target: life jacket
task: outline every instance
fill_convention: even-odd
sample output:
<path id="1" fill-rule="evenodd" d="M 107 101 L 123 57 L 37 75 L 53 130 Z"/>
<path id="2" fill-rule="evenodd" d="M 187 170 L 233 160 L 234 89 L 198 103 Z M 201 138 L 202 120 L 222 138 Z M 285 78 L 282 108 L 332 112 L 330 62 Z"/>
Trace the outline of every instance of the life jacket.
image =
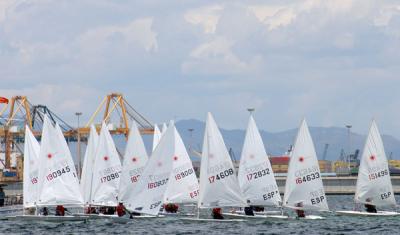
<path id="1" fill-rule="evenodd" d="M 56 208 L 56 215 L 59 216 L 64 216 L 65 214 L 65 209 L 62 205 L 58 205 Z"/>
<path id="2" fill-rule="evenodd" d="M 122 216 L 125 215 L 125 213 L 124 206 L 122 205 L 118 205 L 116 208 L 117 214 L 120 218 Z"/>

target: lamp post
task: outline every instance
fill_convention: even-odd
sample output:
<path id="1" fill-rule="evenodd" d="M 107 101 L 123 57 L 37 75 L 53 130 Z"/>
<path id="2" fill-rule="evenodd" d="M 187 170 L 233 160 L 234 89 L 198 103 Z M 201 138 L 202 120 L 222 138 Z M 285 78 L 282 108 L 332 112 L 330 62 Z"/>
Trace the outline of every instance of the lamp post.
<path id="1" fill-rule="evenodd" d="M 188 130 L 190 134 L 190 138 L 189 149 L 190 154 L 192 150 L 193 138 L 193 133 L 194 129 L 193 128 L 189 128 Z"/>
<path id="2" fill-rule="evenodd" d="M 78 168 L 77 175 L 78 173 L 78 177 L 80 180 L 81 174 L 81 159 L 80 142 L 80 117 L 82 114 L 82 112 L 76 112 L 75 114 L 77 117 L 77 152 Z"/>
<path id="3" fill-rule="evenodd" d="M 350 154 L 351 148 L 351 131 L 352 125 L 348 125 L 350 124 L 346 125 L 345 125 L 348 131 L 348 148 L 347 153 L 348 151 L 347 157 L 346 157 L 349 170 L 350 170 L 350 156 L 351 152 Z"/>
<path id="4" fill-rule="evenodd" d="M 251 115 L 255 110 L 255 108 L 247 108 L 247 110 L 250 114 Z"/>

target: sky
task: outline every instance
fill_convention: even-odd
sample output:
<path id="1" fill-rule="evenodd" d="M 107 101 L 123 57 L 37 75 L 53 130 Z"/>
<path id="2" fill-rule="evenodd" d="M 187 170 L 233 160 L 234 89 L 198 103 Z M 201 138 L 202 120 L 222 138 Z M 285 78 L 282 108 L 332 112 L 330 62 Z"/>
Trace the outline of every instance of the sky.
<path id="1" fill-rule="evenodd" d="M 122 92 L 131 105 L 151 121 L 159 123 L 171 119 L 183 119 L 194 118 L 205 121 L 207 111 L 211 111 L 220 127 L 231 129 L 244 129 L 247 124 L 247 107 L 255 108 L 255 118 L 259 127 L 270 132 L 275 132 L 297 127 L 303 117 L 307 117 L 308 124 L 312 126 L 343 126 L 351 123 L 355 132 L 366 133 L 371 119 L 375 117 L 382 132 L 400 138 L 400 1 L 345 0 L 241 1 L 173 1 L 65 0 L 0 0 L 0 96 L 27 95 L 31 103 L 46 105 L 70 123 L 75 123 L 74 112 L 83 111 L 83 120 L 88 120 L 105 95 L 112 92 Z"/>

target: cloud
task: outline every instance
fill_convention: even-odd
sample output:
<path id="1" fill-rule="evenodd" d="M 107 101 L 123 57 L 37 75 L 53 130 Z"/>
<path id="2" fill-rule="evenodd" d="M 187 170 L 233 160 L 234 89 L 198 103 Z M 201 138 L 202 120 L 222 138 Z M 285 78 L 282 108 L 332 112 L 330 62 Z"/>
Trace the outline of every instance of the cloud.
<path id="1" fill-rule="evenodd" d="M 1 93 L 10 96 L 16 94 L 27 94 L 34 103 L 45 103 L 67 118 L 74 120 L 73 112 L 78 109 L 90 113 L 107 93 L 116 91 L 124 93 L 130 103 L 152 121 L 161 122 L 175 117 L 203 119 L 208 110 L 213 111 L 222 127 L 233 128 L 244 125 L 247 121 L 247 107 L 255 105 L 259 127 L 274 131 L 295 127 L 304 115 L 308 118 L 310 125 L 341 125 L 348 122 L 353 123 L 355 130 L 365 133 L 371 116 L 379 117 L 380 128 L 387 133 L 399 135 L 400 123 L 395 119 L 400 114 L 395 107 L 399 105 L 400 95 L 394 89 L 400 86 L 398 76 L 400 69 L 398 63 L 400 55 L 400 4 L 392 1 L 332 0 L 221 2 L 205 1 L 182 4 L 178 1 L 163 1 L 126 2 L 106 0 L 14 1 L 0 1 L 0 71 Z"/>
<path id="2" fill-rule="evenodd" d="M 190 10 L 187 11 L 184 15 L 185 20 L 190 23 L 196 25 L 201 25 L 203 28 L 204 33 L 208 34 L 215 33 L 219 19 L 223 9 L 223 5 L 212 5 Z"/>

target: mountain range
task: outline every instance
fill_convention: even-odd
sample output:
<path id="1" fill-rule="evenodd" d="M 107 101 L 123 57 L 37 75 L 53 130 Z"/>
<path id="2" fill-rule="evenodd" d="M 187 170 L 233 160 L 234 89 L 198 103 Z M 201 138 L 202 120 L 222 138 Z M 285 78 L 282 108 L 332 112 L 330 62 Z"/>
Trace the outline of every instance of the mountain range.
<path id="1" fill-rule="evenodd" d="M 361 152 L 366 139 L 366 135 L 351 132 L 350 139 L 346 128 L 336 127 L 309 127 L 312 138 L 314 142 L 318 158 L 323 160 L 323 156 L 325 145 L 329 144 L 325 158 L 327 160 L 338 160 L 340 156 L 342 149 L 347 153 L 349 152 L 349 138 L 350 140 L 350 149 L 352 154 L 358 148 Z M 297 129 L 290 129 L 279 132 L 268 132 L 260 129 L 260 132 L 268 154 L 274 156 L 279 156 L 284 155 L 293 143 L 297 133 Z M 200 151 L 202 145 L 205 123 L 201 121 L 193 119 L 176 121 L 176 126 L 184 141 L 187 147 L 192 146 L 193 149 Z M 245 136 L 245 130 L 236 129 L 234 130 L 229 130 L 220 128 L 222 134 L 227 148 L 232 148 L 236 158 L 239 159 Z M 386 153 L 388 158 L 396 159 L 400 158 L 400 141 L 394 137 L 389 135 L 382 135 Z M 194 129 L 193 131 L 189 131 L 189 129 Z"/>

